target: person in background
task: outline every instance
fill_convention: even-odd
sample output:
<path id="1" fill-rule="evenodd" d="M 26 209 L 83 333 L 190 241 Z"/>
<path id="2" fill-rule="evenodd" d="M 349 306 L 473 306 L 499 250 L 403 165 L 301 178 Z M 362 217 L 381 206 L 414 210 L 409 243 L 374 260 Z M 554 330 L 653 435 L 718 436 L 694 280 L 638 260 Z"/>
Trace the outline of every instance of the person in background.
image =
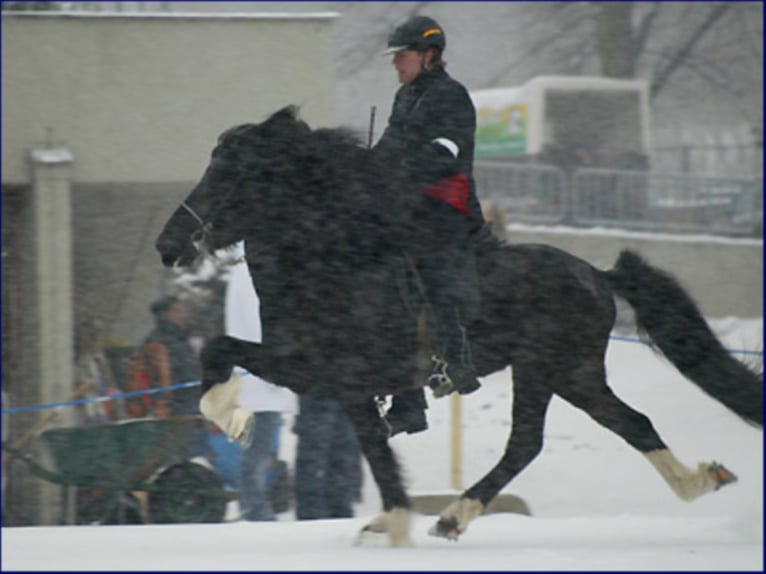
<path id="1" fill-rule="evenodd" d="M 355 431 L 337 401 L 317 391 L 312 390 L 299 396 L 300 411 L 293 429 L 297 436 L 294 488 L 296 507 L 296 519 L 301 520 L 344 518 L 354 517 L 353 504 L 358 498 L 361 485 L 361 457 Z"/>
<path id="2" fill-rule="evenodd" d="M 478 304 L 478 291 L 471 238 L 484 224 L 473 177 L 474 140 L 476 127 L 476 112 L 467 89 L 448 74 L 442 55 L 447 45 L 444 30 L 434 19 L 424 16 L 413 16 L 395 28 L 388 38 L 388 49 L 401 86 L 396 93 L 387 127 L 373 149 L 406 173 L 413 188 L 422 193 L 428 214 L 421 223 L 428 231 L 423 235 L 433 238 L 426 247 L 412 247 L 411 254 L 424 283 L 436 323 L 438 361 L 428 383 L 437 398 L 456 390 L 461 394 L 472 393 L 480 387 L 464 328 L 467 317 Z M 395 395 L 386 417 L 392 436 L 400 432 L 419 432 L 427 428 L 425 413 L 427 406 L 423 389 L 419 388 Z"/>
<path id="3" fill-rule="evenodd" d="M 2 524 L 4 527 L 6 523 L 5 516 L 5 511 L 6 507 L 5 502 L 5 488 L 8 475 L 6 469 L 6 459 L 3 457 L 0 473 L 2 484 L 2 489 L 0 492 L 0 509 L 2 509 Z M 3 416 L 0 421 L 1 433 L 1 438 L 4 443 L 10 439 L 9 430 L 10 432 L 10 416 Z M 0 389 L 0 395 L 2 400 L 1 407 L 3 410 L 11 407 L 10 401 L 10 397 L 5 390 Z"/>
<path id="4" fill-rule="evenodd" d="M 142 343 L 142 349 L 147 359 L 148 371 L 151 387 L 170 386 L 185 383 L 199 381 L 201 376 L 198 354 L 192 346 L 189 339 L 187 311 L 184 301 L 177 296 L 167 295 L 151 304 L 150 309 L 155 318 L 155 326 Z M 167 393 L 156 394 L 152 395 L 154 415 L 160 417 L 190 415 L 201 415 L 198 404 L 200 392 L 198 385 L 185 388 L 177 388 Z M 190 459 L 201 457 L 207 460 L 208 465 L 215 458 L 209 443 L 207 426 L 201 424 L 186 446 L 183 456 Z"/>
<path id="5" fill-rule="evenodd" d="M 275 521 L 275 514 L 270 498 L 270 476 L 277 462 L 283 414 L 295 414 L 297 409 L 297 398 L 288 388 L 280 387 L 251 374 L 239 367 L 235 367 L 235 372 L 241 379 L 242 385 L 238 402 L 241 407 L 254 412 L 255 422 L 252 440 L 241 456 L 239 481 L 240 497 L 240 518 L 249 521 Z M 225 296 L 225 329 L 227 335 L 256 343 L 261 342 L 260 302 L 244 257 L 243 244 L 237 244 L 235 255 L 239 256 L 230 273 Z"/>
<path id="6" fill-rule="evenodd" d="M 76 359 L 75 369 L 77 385 L 76 389 L 88 389 L 83 391 L 83 395 L 90 400 L 75 407 L 80 424 L 86 425 L 95 424 L 106 424 L 112 421 L 124 418 L 121 401 L 98 401 L 97 399 L 119 392 L 118 386 L 103 348 L 99 325 L 94 320 L 84 320 L 78 324 L 76 334 L 76 345 L 75 349 Z"/>

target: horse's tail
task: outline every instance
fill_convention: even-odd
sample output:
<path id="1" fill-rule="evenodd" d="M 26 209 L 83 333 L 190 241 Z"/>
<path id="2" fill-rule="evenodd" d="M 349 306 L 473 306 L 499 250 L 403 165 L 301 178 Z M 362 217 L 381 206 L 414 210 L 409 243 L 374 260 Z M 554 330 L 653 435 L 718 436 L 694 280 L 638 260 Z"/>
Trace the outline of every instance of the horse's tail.
<path id="1" fill-rule="evenodd" d="M 731 356 L 712 332 L 692 298 L 671 275 L 652 267 L 637 254 L 625 249 L 620 255 L 614 268 L 605 273 L 615 293 L 627 300 L 635 312 L 638 328 L 649 336 L 652 342 L 675 366 L 679 371 L 709 395 L 726 406 L 749 423 L 763 428 L 763 384 L 762 377 Z"/>

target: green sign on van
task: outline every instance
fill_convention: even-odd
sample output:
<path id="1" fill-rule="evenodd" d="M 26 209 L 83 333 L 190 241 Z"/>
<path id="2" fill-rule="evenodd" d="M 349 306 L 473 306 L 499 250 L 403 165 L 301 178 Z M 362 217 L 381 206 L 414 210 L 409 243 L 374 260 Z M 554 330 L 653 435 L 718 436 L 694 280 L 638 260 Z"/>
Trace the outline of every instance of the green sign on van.
<path id="1" fill-rule="evenodd" d="M 525 154 L 527 150 L 527 104 L 513 104 L 497 110 L 486 108 L 478 108 L 477 113 L 477 126 L 475 146 L 475 157 L 496 157 Z"/>

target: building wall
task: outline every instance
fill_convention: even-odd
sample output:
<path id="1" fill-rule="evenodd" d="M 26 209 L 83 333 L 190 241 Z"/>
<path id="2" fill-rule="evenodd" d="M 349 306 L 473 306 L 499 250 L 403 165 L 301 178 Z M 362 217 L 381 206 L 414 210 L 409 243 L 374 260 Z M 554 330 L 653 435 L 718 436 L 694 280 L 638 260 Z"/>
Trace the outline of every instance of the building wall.
<path id="1" fill-rule="evenodd" d="M 75 333 L 82 324 L 96 322 L 100 334 L 138 342 L 152 323 L 148 310 L 167 278 L 153 244 L 165 221 L 203 173 L 219 134 L 235 124 L 261 121 L 286 104 L 299 104 L 302 117 L 313 127 L 334 125 L 333 29 L 336 15 L 241 15 L 2 13 L 2 91 L 3 299 L 14 304 L 3 308 L 3 387 L 15 407 L 64 400 L 79 383 L 56 365 L 61 356 L 76 359 Z M 51 524 L 63 520 L 59 488 L 35 478 L 22 465 L 12 465 L 3 513 L 9 524 Z M 14 442 L 50 411 L 11 415 L 10 438 Z M 40 185 L 40 170 L 53 170 L 59 153 L 75 158 L 66 166 L 64 182 L 56 172 L 47 188 Z M 34 149 L 54 165 L 37 165 L 33 174 L 30 152 Z M 45 360 L 42 344 L 55 341 L 56 360 Z M 61 415 L 52 425 L 72 424 Z M 28 446 L 45 454 L 36 440 Z M 44 302 L 56 312 L 47 314 Z M 68 210 L 60 204 L 66 195 Z"/>
<path id="2" fill-rule="evenodd" d="M 336 14 L 217 14 L 39 13 L 2 14 L 2 148 L 3 186 L 30 182 L 29 151 L 34 146 L 64 146 L 73 153 L 72 178 L 74 322 L 97 319 L 107 334 L 133 341 L 142 335 L 151 319 L 146 309 L 161 288 L 164 271 L 152 245 L 164 222 L 202 174 L 219 134 L 236 123 L 259 122 L 284 105 L 300 104 L 302 117 L 314 127 L 334 125 L 333 30 Z"/>
<path id="3" fill-rule="evenodd" d="M 738 317 L 743 318 L 758 318 L 763 316 L 763 244 L 762 240 L 711 238 L 677 235 L 621 232 L 609 233 L 579 232 L 573 229 L 510 225 L 508 229 L 508 239 L 515 243 L 542 243 L 552 245 L 582 258 L 601 269 L 612 268 L 621 250 L 632 249 L 645 257 L 650 264 L 674 275 L 693 297 L 706 318 Z"/>
<path id="4" fill-rule="evenodd" d="M 126 15 L 12 15 L 2 13 L 2 149 L 3 183 L 28 181 L 25 152 L 33 143 L 63 143 L 73 151 L 76 160 L 74 179 L 78 182 L 162 182 L 197 180 L 219 133 L 234 124 L 262 120 L 270 113 L 290 103 L 301 105 L 303 117 L 313 126 L 334 125 L 333 15 L 278 17 L 158 14 Z"/>

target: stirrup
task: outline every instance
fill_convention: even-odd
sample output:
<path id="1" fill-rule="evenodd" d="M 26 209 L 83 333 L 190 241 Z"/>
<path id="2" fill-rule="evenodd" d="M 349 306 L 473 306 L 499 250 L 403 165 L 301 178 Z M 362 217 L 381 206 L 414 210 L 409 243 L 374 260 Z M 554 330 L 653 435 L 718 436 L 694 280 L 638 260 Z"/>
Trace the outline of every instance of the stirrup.
<path id="1" fill-rule="evenodd" d="M 430 358 L 435 364 L 434 371 L 429 377 L 427 383 L 432 390 L 435 398 L 440 398 L 451 394 L 455 389 L 455 385 L 446 372 L 447 364 L 444 360 L 434 355 Z"/>

